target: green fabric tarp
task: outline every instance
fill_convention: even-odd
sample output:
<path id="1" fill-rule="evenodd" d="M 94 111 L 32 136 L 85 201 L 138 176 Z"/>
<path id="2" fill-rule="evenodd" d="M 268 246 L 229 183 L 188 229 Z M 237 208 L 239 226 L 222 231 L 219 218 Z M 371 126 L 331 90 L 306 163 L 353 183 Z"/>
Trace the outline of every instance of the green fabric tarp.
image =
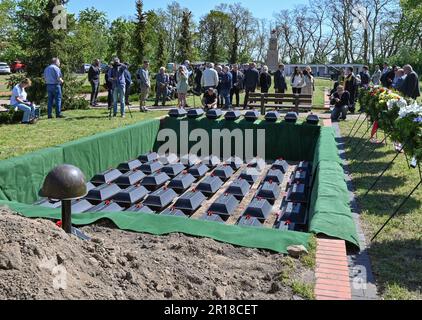
<path id="1" fill-rule="evenodd" d="M 305 124 L 293 124 L 284 122 L 270 123 L 262 121 L 250 122 L 240 120 L 232 122 L 221 120 L 214 121 L 203 118 L 188 121 L 190 131 L 199 128 L 205 129 L 209 133 L 214 129 L 239 129 L 243 132 L 248 129 L 253 129 L 256 138 L 256 130 L 265 128 L 266 150 L 266 160 L 273 160 L 280 157 L 294 161 L 304 160 L 313 161 L 315 175 L 310 207 L 310 232 L 321 233 L 342 239 L 359 246 L 356 230 L 349 205 L 349 197 L 337 148 L 333 129 Z M 79 140 L 59 146 L 38 151 L 21 157 L 0 161 L 0 202 L 29 217 L 60 218 L 60 212 L 49 209 L 24 205 L 36 201 L 40 187 L 47 173 L 55 166 L 62 163 L 73 164 L 81 168 L 88 178 L 99 172 L 135 157 L 158 147 L 156 140 L 160 126 L 160 120 L 151 120 Z M 89 224 L 104 218 L 112 220 L 119 228 L 139 232 L 146 232 L 159 235 L 174 232 L 179 232 L 197 236 L 208 237 L 220 241 L 242 246 L 267 249 L 279 252 L 286 252 L 287 246 L 294 244 L 307 244 L 309 233 L 283 232 L 266 228 L 253 228 L 232 226 L 192 219 L 184 219 L 155 215 L 119 213 L 97 213 L 93 214 L 74 215 L 73 222 L 77 225 Z M 169 128 L 179 132 L 179 125 L 181 120 L 167 117 L 161 121 L 161 129 Z M 191 141 L 190 146 L 196 143 Z"/>
<path id="2" fill-rule="evenodd" d="M 0 161 L 0 200 L 11 200 L 26 203 L 32 203 L 39 198 L 38 193 L 41 187 L 45 177 L 51 169 L 53 169 L 55 166 L 64 162 L 63 153 L 61 148 L 48 148 L 18 157 Z"/>
<path id="3" fill-rule="evenodd" d="M 320 136 L 316 144 L 315 153 L 313 159 L 313 165 L 314 171 L 319 165 L 321 161 L 332 161 L 337 163 L 341 165 L 342 161 L 339 156 L 338 151 L 335 135 L 334 129 L 331 127 L 322 127 L 321 130 Z"/>
<path id="4" fill-rule="evenodd" d="M 156 119 L 145 121 L 132 125 L 92 136 L 54 147 L 41 150 L 18 157 L 0 161 L 0 200 L 16 201 L 29 204 L 33 203 L 39 198 L 38 193 L 48 172 L 56 166 L 63 163 L 72 164 L 80 168 L 88 180 L 95 174 L 129 160 L 141 154 L 152 150 L 160 127 L 160 121 Z"/>
<path id="5" fill-rule="evenodd" d="M 266 228 L 242 227 L 199 220 L 168 216 L 164 216 L 151 214 L 142 214 L 123 212 L 118 213 L 98 213 L 74 214 L 72 217 L 72 223 L 77 226 L 89 225 L 103 219 L 111 220 L 119 229 L 130 231 L 147 233 L 157 235 L 163 235 L 177 232 L 194 236 L 210 238 L 219 241 L 245 247 L 265 249 L 281 253 L 287 253 L 287 248 L 292 245 L 303 245 L 308 248 L 310 233 L 291 232 L 287 231 L 283 232 L 273 229 Z M 44 218 L 57 220 L 61 219 L 60 210 L 56 210 L 28 205 L 12 202 L 0 201 L 0 205 L 4 205 L 29 218 Z"/>
<path id="6" fill-rule="evenodd" d="M 283 121 L 273 122 L 275 123 L 259 120 L 253 122 L 247 121 L 243 118 L 235 121 L 227 121 L 223 118 L 216 120 L 209 120 L 205 116 L 197 119 L 175 118 L 166 117 L 162 122 L 162 128 L 172 129 L 177 133 L 179 149 L 181 143 L 186 143 L 181 139 L 180 130 L 180 122 L 188 123 L 188 129 L 189 133 L 196 129 L 203 129 L 207 131 L 209 137 L 212 137 L 212 130 L 218 130 L 227 129 L 231 131 L 236 129 L 240 129 L 246 138 L 245 130 L 253 130 L 254 140 L 253 139 L 254 155 L 256 155 L 257 149 L 257 130 L 265 130 L 265 149 L 266 153 L 265 160 L 275 160 L 281 157 L 293 161 L 312 161 L 314 156 L 315 147 L 320 134 L 320 126 L 312 125 L 305 123 L 294 124 Z M 189 148 L 196 144 L 196 141 L 189 141 Z M 210 138 L 209 147 L 210 152 L 212 152 L 212 142 Z M 232 150 L 235 150 L 234 146 L 235 140 L 232 137 Z M 243 150 L 251 146 L 246 146 L 244 141 Z M 222 139 L 220 145 L 223 151 Z M 156 148 L 161 145 L 157 143 Z M 240 158 L 244 158 L 243 154 Z"/>
<path id="7" fill-rule="evenodd" d="M 317 143 L 314 160 L 314 182 L 311 197 L 309 231 L 316 234 L 324 234 L 333 237 L 345 240 L 359 248 L 360 246 L 355 224 L 350 207 L 350 201 L 349 192 L 344 177 L 344 172 L 342 166 L 342 162 L 339 156 L 335 139 L 334 128 L 322 128 L 320 137 Z"/>
<path id="8" fill-rule="evenodd" d="M 62 145 L 64 161 L 65 163 L 74 165 L 80 168 L 89 180 L 94 175 L 107 169 L 112 167 L 116 167 L 121 163 L 135 158 L 141 154 L 151 151 L 154 146 L 160 126 L 160 120 L 148 120 L 136 124 L 92 136 L 71 142 Z"/>

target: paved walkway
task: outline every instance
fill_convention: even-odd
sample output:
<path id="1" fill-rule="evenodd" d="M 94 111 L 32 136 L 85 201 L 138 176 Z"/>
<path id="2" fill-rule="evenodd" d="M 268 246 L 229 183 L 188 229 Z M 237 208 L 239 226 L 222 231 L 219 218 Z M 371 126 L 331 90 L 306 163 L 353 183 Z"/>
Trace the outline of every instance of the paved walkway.
<path id="1" fill-rule="evenodd" d="M 360 241 L 361 251 L 359 252 L 346 251 L 346 245 L 344 240 L 336 240 L 318 236 L 317 244 L 316 263 L 316 278 L 315 295 L 317 300 L 372 300 L 377 299 L 377 291 L 369 257 L 367 250 L 365 237 L 361 228 L 359 215 L 360 211 L 355 198 L 353 184 L 348 170 L 344 147 L 343 139 L 341 135 L 338 123 L 332 124 L 330 119 L 324 119 L 324 126 L 333 126 L 338 140 L 338 145 L 340 156 L 343 160 L 346 180 L 349 189 L 351 202 L 352 211 Z"/>

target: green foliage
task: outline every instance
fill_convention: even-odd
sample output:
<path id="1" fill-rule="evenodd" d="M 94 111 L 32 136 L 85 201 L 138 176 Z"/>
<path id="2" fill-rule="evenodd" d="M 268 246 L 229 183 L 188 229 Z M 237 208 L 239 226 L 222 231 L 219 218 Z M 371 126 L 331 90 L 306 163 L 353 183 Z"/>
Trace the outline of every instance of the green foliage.
<path id="1" fill-rule="evenodd" d="M 394 141 L 398 141 L 404 144 L 404 151 L 411 157 L 416 156 L 418 161 L 422 161 L 422 123 L 417 120 L 420 115 L 412 113 L 402 118 L 399 118 L 400 107 L 395 103 L 390 109 L 387 105 L 389 101 L 396 101 L 405 99 L 397 93 L 392 92 L 385 88 L 370 88 L 369 90 L 361 89 L 358 100 L 361 106 L 362 106 L 372 122 L 378 122 L 379 128 L 391 135 L 391 136 Z M 411 100 L 406 100 L 407 105 L 411 103 Z"/>
<path id="2" fill-rule="evenodd" d="M 407 48 L 402 48 L 398 53 L 392 56 L 387 59 L 390 64 L 392 65 L 403 66 L 407 64 L 409 64 L 420 74 L 422 74 L 422 49 L 418 49 L 406 47 Z"/>
<path id="3" fill-rule="evenodd" d="M 10 91 L 11 90 L 25 78 L 26 78 L 26 75 L 22 73 L 18 73 L 14 74 L 11 74 L 7 79 L 7 87 Z"/>
<path id="4" fill-rule="evenodd" d="M 75 30 L 75 34 L 71 36 L 75 41 L 71 41 L 76 49 L 75 52 L 76 59 L 81 66 L 84 63 L 90 63 L 95 59 L 99 59 L 103 61 L 108 58 L 108 47 L 109 43 L 108 26 L 109 24 L 105 13 L 93 8 L 89 8 L 80 12 L 78 18 Z"/>
<path id="5" fill-rule="evenodd" d="M 119 57 L 122 62 L 130 61 L 131 57 L 132 45 L 132 36 L 134 32 L 135 28 L 135 24 L 132 22 L 122 18 L 118 18 L 112 22 L 110 30 L 110 40 L 109 47 L 110 51 L 109 57 Z"/>
<path id="6" fill-rule="evenodd" d="M 164 41 L 164 32 L 163 30 L 159 30 L 158 33 L 158 43 L 155 55 L 156 59 L 157 69 L 161 67 L 165 67 L 166 66 L 167 58 L 167 52 Z"/>
<path id="7" fill-rule="evenodd" d="M 183 14 L 182 24 L 180 37 L 178 40 L 178 49 L 179 47 L 178 61 L 182 63 L 186 60 L 192 60 L 192 52 L 193 54 L 192 45 L 192 37 L 190 29 L 191 18 L 192 16 L 191 12 L 185 11 Z"/>
<path id="8" fill-rule="evenodd" d="M 201 54 L 207 61 L 220 62 L 227 62 L 229 57 L 228 47 L 229 41 L 228 37 L 231 20 L 230 16 L 226 13 L 219 11 L 211 10 L 208 14 L 201 19 L 199 27 L 201 36 Z"/>
<path id="9" fill-rule="evenodd" d="M 11 124 L 20 123 L 22 120 L 23 116 L 23 112 L 18 110 L 19 111 L 15 111 L 14 108 L 10 108 L 8 112 L 1 112 L 0 115 L 0 124 Z"/>
<path id="10" fill-rule="evenodd" d="M 145 47 L 146 43 L 145 34 L 147 20 L 147 16 L 143 10 L 143 0 L 136 0 L 136 26 L 134 30 L 134 36 L 133 38 L 135 50 L 134 59 L 133 63 L 137 65 L 142 65 L 143 61 L 145 57 Z"/>
<path id="11" fill-rule="evenodd" d="M 418 161 L 422 161 L 422 122 L 415 121 L 419 116 L 415 114 L 410 114 L 402 118 L 397 119 L 395 123 L 395 129 L 392 133 L 392 139 L 405 143 L 404 147 L 404 151 L 411 156 L 415 156 Z"/>

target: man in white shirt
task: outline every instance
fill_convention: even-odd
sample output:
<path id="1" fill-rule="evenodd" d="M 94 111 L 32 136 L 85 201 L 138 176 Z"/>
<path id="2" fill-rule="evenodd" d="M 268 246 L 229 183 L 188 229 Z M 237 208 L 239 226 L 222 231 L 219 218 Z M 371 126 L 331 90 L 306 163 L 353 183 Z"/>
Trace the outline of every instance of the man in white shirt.
<path id="1" fill-rule="evenodd" d="M 201 80 L 201 84 L 202 88 L 206 91 L 210 88 L 215 88 L 218 86 L 219 82 L 219 77 L 217 72 L 214 68 L 214 64 L 213 63 L 209 63 L 207 68 L 203 73 Z"/>

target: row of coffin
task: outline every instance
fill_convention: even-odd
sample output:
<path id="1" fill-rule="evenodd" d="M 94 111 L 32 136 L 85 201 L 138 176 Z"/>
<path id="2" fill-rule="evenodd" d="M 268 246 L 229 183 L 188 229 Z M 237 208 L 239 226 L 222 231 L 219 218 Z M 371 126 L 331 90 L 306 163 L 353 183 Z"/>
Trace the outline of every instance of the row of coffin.
<path id="1" fill-rule="evenodd" d="M 211 156 L 201 160 L 194 155 L 189 155 L 179 158 L 172 154 L 160 157 L 155 153 L 148 153 L 141 156 L 137 159 L 120 164 L 117 169 L 111 169 L 94 176 L 87 185 L 88 195 L 82 199 L 72 201 L 72 213 L 77 214 L 87 212 L 117 212 L 121 211 L 145 213 L 161 212 L 161 214 L 188 217 L 198 210 L 202 206 L 206 199 L 214 196 L 243 164 L 242 160 L 236 157 L 231 158 L 222 163 L 218 157 Z M 310 178 L 310 164 L 302 161 L 290 178 L 286 194 L 275 227 L 282 229 L 293 229 L 297 226 L 302 226 L 306 224 L 307 203 Z M 248 163 L 246 168 L 240 174 L 239 178 L 230 183 L 225 191 L 209 208 L 204 214 L 202 219 L 215 221 L 224 223 L 234 213 L 240 202 L 248 193 L 253 185 L 259 178 L 266 165 L 264 160 L 255 158 Z M 271 213 L 272 207 L 281 194 L 280 186 L 288 169 L 288 163 L 283 160 L 277 160 L 267 173 L 253 199 L 238 222 L 239 225 L 261 226 Z M 42 199 L 35 204 L 58 209 L 62 203 L 48 199 Z M 193 184 L 199 182 L 194 189 L 189 190 Z M 212 170 L 211 174 L 206 173 Z"/>
<path id="2" fill-rule="evenodd" d="M 180 118 L 187 117 L 193 119 L 199 118 L 205 115 L 208 119 L 215 120 L 220 119 L 223 115 L 223 111 L 219 109 L 211 109 L 206 112 L 202 109 L 191 109 L 187 111 L 185 109 L 177 108 L 169 111 L 169 116 L 175 118 Z M 241 118 L 242 114 L 239 110 L 230 110 L 224 113 L 225 120 L 230 121 L 237 120 Z M 252 122 L 258 120 L 261 115 L 260 111 L 254 110 L 248 110 L 244 115 L 245 120 Z M 265 114 L 265 120 L 269 122 L 275 122 L 280 119 L 281 115 L 278 111 L 270 111 Z M 295 112 L 288 112 L 283 119 L 287 122 L 296 123 L 299 117 L 299 115 Z M 319 122 L 319 117 L 311 113 L 307 118 L 307 123 L 317 125 Z"/>

